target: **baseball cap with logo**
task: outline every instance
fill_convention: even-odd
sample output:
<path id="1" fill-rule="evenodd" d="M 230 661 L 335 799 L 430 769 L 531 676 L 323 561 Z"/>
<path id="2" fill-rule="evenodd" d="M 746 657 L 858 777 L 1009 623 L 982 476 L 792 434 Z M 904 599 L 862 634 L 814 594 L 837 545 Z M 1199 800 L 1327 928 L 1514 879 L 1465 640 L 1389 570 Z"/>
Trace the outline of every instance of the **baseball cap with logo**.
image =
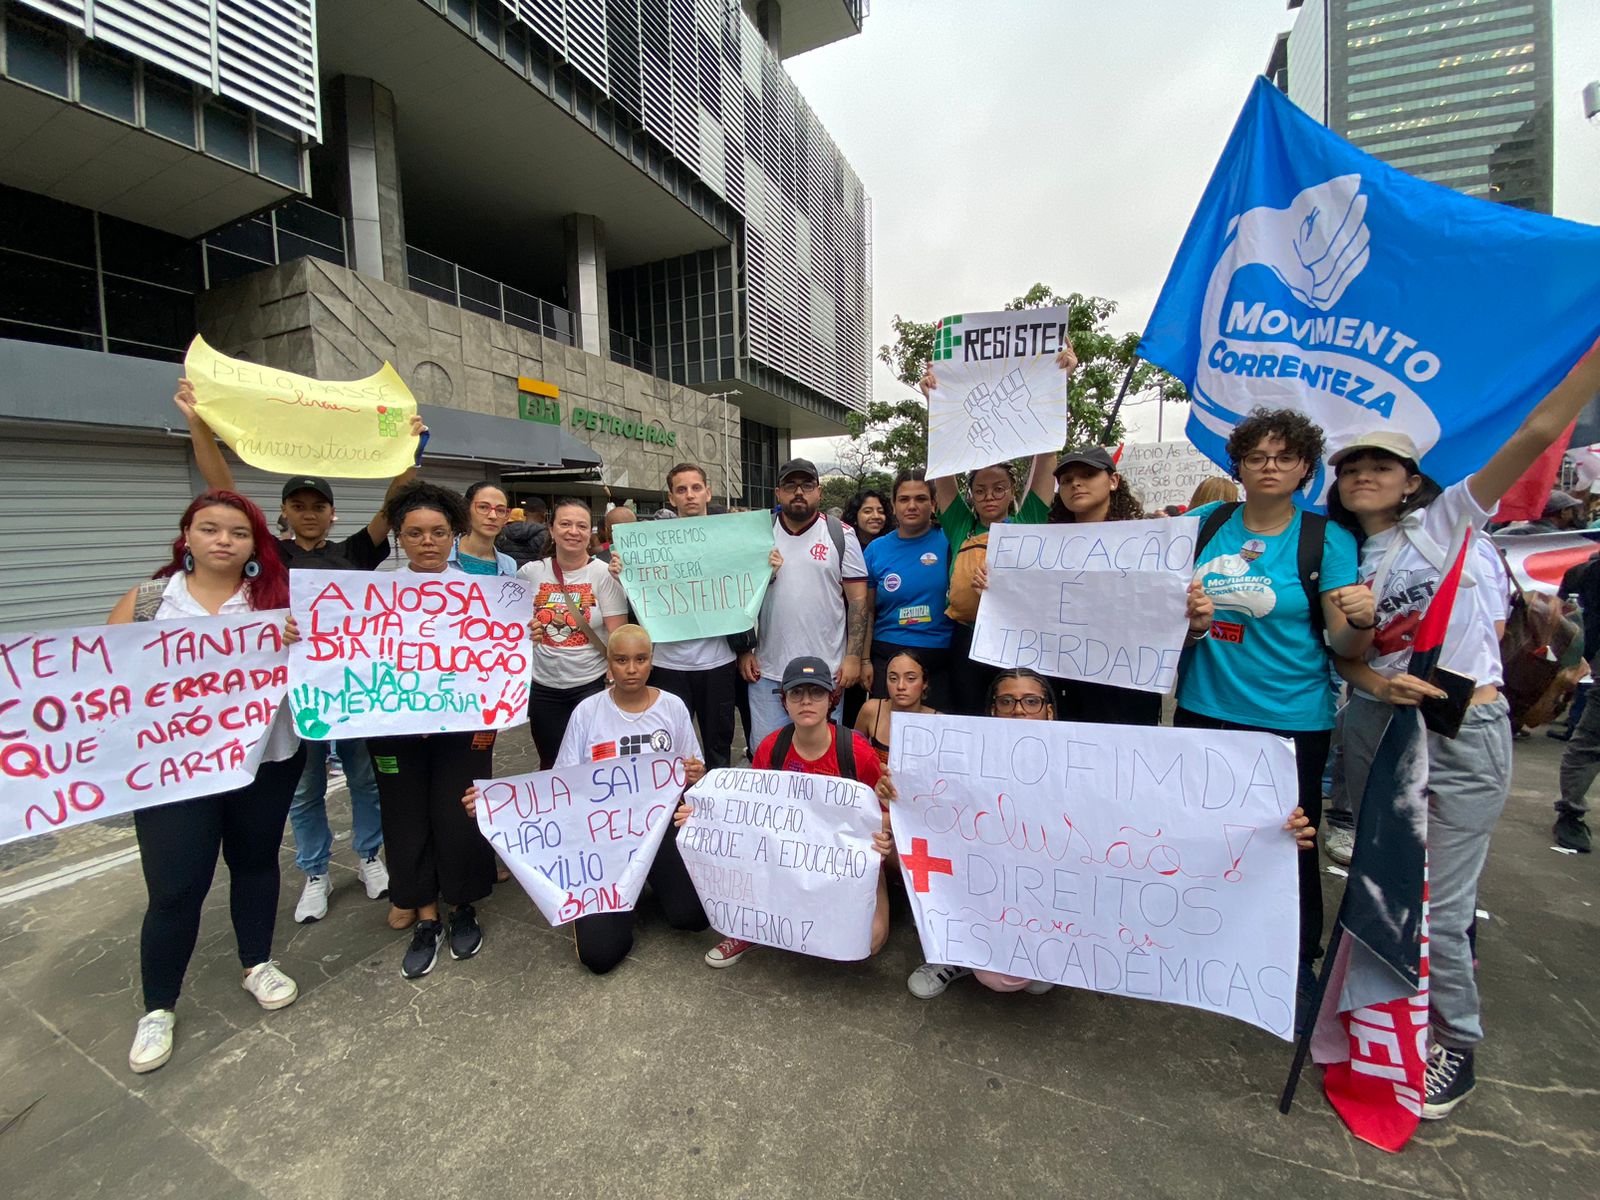
<path id="1" fill-rule="evenodd" d="M 1054 474 L 1058 477 L 1070 466 L 1077 464 L 1087 465 L 1109 473 L 1114 473 L 1117 469 L 1116 463 L 1109 452 L 1099 446 L 1086 446 L 1070 450 L 1063 454 L 1054 470 Z"/>
<path id="2" fill-rule="evenodd" d="M 778 482 L 782 483 L 792 476 L 799 475 L 814 481 L 818 481 L 819 477 L 816 466 L 811 460 L 803 458 L 794 458 L 783 464 L 778 473 Z"/>
<path id="3" fill-rule="evenodd" d="M 782 677 L 780 688 L 784 693 L 801 686 L 816 686 L 830 692 L 834 689 L 834 680 L 832 671 L 822 659 L 810 656 L 794 658 L 786 667 Z"/>
<path id="4" fill-rule="evenodd" d="M 315 492 L 327 500 L 331 504 L 335 503 L 331 486 L 325 478 L 303 476 L 291 478 L 285 482 L 282 492 L 282 500 L 286 501 L 295 493 L 308 490 Z"/>

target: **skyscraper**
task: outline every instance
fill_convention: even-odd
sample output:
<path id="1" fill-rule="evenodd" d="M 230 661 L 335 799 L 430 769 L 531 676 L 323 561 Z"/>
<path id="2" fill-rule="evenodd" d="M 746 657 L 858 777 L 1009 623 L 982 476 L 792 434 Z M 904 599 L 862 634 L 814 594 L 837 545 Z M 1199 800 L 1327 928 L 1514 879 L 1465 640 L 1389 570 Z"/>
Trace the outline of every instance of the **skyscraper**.
<path id="1" fill-rule="evenodd" d="M 1531 210 L 1550 212 L 1553 192 L 1552 37 L 1551 0 L 1290 0 L 1289 8 L 1300 10 L 1292 31 L 1279 37 L 1267 74 L 1299 106 L 1362 149 L 1400 169 L 1470 194 Z"/>

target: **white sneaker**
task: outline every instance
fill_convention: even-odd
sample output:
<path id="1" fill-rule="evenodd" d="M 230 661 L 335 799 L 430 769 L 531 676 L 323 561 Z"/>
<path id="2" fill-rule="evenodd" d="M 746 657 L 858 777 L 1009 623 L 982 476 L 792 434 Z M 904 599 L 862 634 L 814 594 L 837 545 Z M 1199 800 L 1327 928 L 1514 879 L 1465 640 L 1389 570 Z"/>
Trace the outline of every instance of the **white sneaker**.
<path id="1" fill-rule="evenodd" d="M 134 1040 L 129 1053 L 129 1067 L 136 1073 L 146 1073 L 156 1070 L 168 1061 L 172 1053 L 175 1015 L 172 1011 L 159 1009 L 148 1012 L 138 1023 Z"/>
<path id="2" fill-rule="evenodd" d="M 1046 981 L 1032 980 L 1027 983 L 1023 989 L 1026 993 L 1034 995 L 1041 995 L 1047 993 L 1055 988 L 1056 984 Z"/>
<path id="3" fill-rule="evenodd" d="M 294 914 L 294 918 L 297 923 L 309 923 L 324 919 L 328 910 L 328 901 L 331 888 L 331 880 L 328 874 L 308 876 Z"/>
<path id="4" fill-rule="evenodd" d="M 385 863 L 376 856 L 361 862 L 358 866 L 358 877 L 364 886 L 368 898 L 374 900 L 384 899 L 388 894 L 390 883 Z"/>
<path id="5" fill-rule="evenodd" d="M 1353 857 L 1354 839 L 1353 831 L 1339 826 L 1325 824 L 1322 831 L 1324 849 L 1329 859 L 1339 865 L 1348 867 Z"/>
<path id="6" fill-rule="evenodd" d="M 242 984 L 243 988 L 254 995 L 263 1009 L 270 1010 L 280 1009 L 293 1003 L 298 998 L 298 988 L 294 981 L 282 973 L 275 961 L 268 960 L 253 967 L 245 974 Z"/>
<path id="7" fill-rule="evenodd" d="M 969 968 L 928 963 L 924 963 L 909 976 L 907 983 L 908 988 L 913 995 L 920 999 L 930 999 L 943 993 L 951 982 L 972 973 Z"/>

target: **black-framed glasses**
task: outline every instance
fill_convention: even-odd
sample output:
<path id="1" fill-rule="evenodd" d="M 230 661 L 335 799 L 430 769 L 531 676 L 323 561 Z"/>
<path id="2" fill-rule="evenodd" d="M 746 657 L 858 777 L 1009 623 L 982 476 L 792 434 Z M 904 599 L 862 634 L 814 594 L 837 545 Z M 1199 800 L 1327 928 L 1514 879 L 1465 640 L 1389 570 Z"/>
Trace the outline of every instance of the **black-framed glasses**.
<path id="1" fill-rule="evenodd" d="M 1001 694 L 994 698 L 993 707 L 996 714 L 1010 714 L 1019 711 L 1033 716 L 1042 712 L 1047 702 L 1045 697 L 1031 693 L 1020 696 Z"/>
<path id="2" fill-rule="evenodd" d="M 1260 470 L 1273 462 L 1278 468 L 1286 471 L 1295 469 L 1304 464 L 1304 458 L 1300 453 L 1289 451 L 1273 455 L 1262 452 L 1256 452 L 1246 455 L 1241 461 L 1242 465 L 1252 470 Z"/>

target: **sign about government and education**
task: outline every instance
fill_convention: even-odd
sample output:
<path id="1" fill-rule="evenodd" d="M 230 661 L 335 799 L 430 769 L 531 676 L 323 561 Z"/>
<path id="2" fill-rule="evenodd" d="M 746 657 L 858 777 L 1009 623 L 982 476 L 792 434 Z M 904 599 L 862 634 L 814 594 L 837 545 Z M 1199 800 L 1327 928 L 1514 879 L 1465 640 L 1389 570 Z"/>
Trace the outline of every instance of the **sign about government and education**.
<path id="1" fill-rule="evenodd" d="M 480 831 L 553 927 L 584 916 L 633 909 L 686 783 L 683 758 L 666 755 L 639 755 L 478 782 L 476 817 Z"/>
<path id="2" fill-rule="evenodd" d="M 1171 691 L 1187 628 L 1186 595 L 1191 580 L 1198 519 L 1182 518 L 1057 525 L 996 525 L 990 530 L 987 560 L 989 585 L 981 597 L 970 655 L 975 660 L 1005 667 L 1027 667 L 1051 677 L 1088 681 L 1164 694 Z"/>
<path id="3" fill-rule="evenodd" d="M 1067 435 L 1068 375 L 1056 365 L 1056 356 L 1068 343 L 1068 308 L 1060 307 L 949 316 L 936 325 L 932 367 L 937 385 L 929 397 L 928 457 L 927 472 L 929 479 L 953 475 L 1016 458 L 1061 449 Z"/>
<path id="4" fill-rule="evenodd" d="M 261 611 L 234 615 L 77 628 L 0 637 L 0 844 L 141 808 L 237 789 L 250 782 L 288 685 L 287 654 L 281 638 L 287 611 Z"/>
<path id="5" fill-rule="evenodd" d="M 301 638 L 291 649 L 291 710 L 299 735 L 310 740 L 504 728 L 526 719 L 531 664 L 529 626 L 532 593 L 522 580 L 459 573 L 361 572 L 298 570 L 290 573 L 291 603 Z"/>
<path id="6" fill-rule="evenodd" d="M 194 385 L 196 410 L 210 428 L 248 464 L 277 474 L 330 476 L 341 478 L 391 478 L 413 465 L 419 440 L 411 431 L 411 419 L 418 414 L 415 398 L 388 362 L 375 374 L 355 381 L 324 381 L 222 355 L 196 335 L 185 356 L 185 373 Z"/>
<path id="7" fill-rule="evenodd" d="M 1226 442 L 1233 427 L 1256 407 L 1299 409 L 1324 430 L 1330 455 L 1363 433 L 1389 430 L 1408 434 L 1423 453 L 1421 467 L 1442 485 L 1457 482 L 1479 468 L 1600 335 L 1600 229 L 1471 197 L 1407 174 L 1372 158 L 1305 114 L 1263 78 L 1258 78 L 1195 213 L 1143 335 L 1139 355 L 1180 377 L 1192 396 L 1186 435 L 1212 461 L 1227 468 Z M 1320 463 L 1311 496 L 1323 498 L 1332 474 Z"/>
<path id="8" fill-rule="evenodd" d="M 881 858 L 872 845 L 872 835 L 882 829 L 882 812 L 873 790 L 860 782 L 793 772 L 722 768 L 710 771 L 685 797 L 694 810 L 679 834 L 678 847 L 713 927 L 724 935 L 820 957 L 851 961 L 868 957 Z"/>
<path id="9" fill-rule="evenodd" d="M 1117 469 L 1125 484 L 1131 488 L 1145 511 L 1152 512 L 1174 505 L 1188 505 L 1196 487 L 1203 481 L 1224 474 L 1188 441 L 1184 440 L 1123 444 L 1117 463 Z"/>
<path id="10" fill-rule="evenodd" d="M 1265 734 L 896 713 L 893 718 L 891 769 L 900 796 L 889 807 L 899 861 L 927 961 L 1215 1011 L 1289 1039 L 1293 1029 L 1298 943 L 1298 849 L 1283 825 L 1298 801 L 1293 743 Z"/>
<path id="11" fill-rule="evenodd" d="M 774 546 L 772 515 L 765 511 L 623 524 L 613 529 L 613 551 L 623 562 L 622 581 L 629 603 L 655 642 L 673 642 L 751 630 L 759 614 L 772 573 L 768 558 Z"/>

